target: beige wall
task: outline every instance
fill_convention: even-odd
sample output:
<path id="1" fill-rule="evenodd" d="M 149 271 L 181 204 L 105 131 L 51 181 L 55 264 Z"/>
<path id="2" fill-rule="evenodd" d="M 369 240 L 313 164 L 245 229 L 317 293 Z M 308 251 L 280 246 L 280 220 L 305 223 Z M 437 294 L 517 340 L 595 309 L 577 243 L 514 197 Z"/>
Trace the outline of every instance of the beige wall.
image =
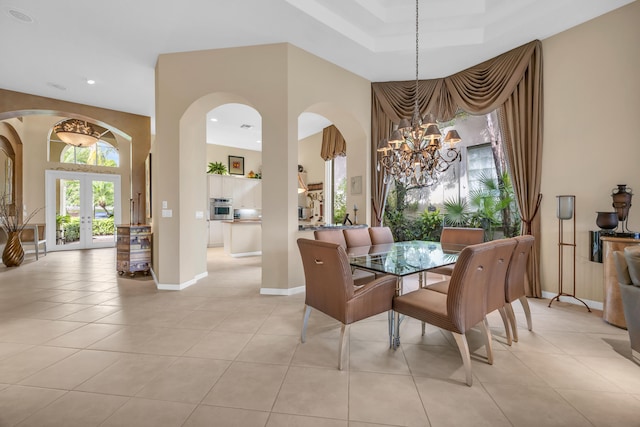
<path id="1" fill-rule="evenodd" d="M 556 218 L 556 195 L 571 194 L 576 196 L 577 259 L 576 266 L 576 293 L 578 297 L 594 301 L 603 301 L 603 264 L 589 262 L 589 230 L 596 230 L 596 211 L 612 211 L 611 189 L 618 184 L 626 184 L 634 189 L 636 198 L 640 197 L 640 145 L 637 140 L 640 133 L 640 82 L 638 75 L 640 68 L 640 24 L 640 1 L 624 7 L 543 41 L 544 81 L 544 138 L 542 180 L 543 201 L 541 211 L 542 230 L 541 243 L 541 273 L 543 290 L 555 294 L 557 290 L 558 222 Z M 640 201 L 635 201 L 629 215 L 629 229 L 640 232 Z M 565 282 L 571 284 L 569 275 Z"/>
<path id="2" fill-rule="evenodd" d="M 222 162 L 228 168 L 228 156 L 237 156 L 244 157 L 244 176 L 248 175 L 250 171 L 256 173 L 262 169 L 262 155 L 261 151 L 249 150 L 213 144 L 206 144 L 206 150 L 207 164 L 210 162 Z"/>
<path id="3" fill-rule="evenodd" d="M 353 171 L 366 177 L 370 110 L 370 82 L 288 44 L 277 44 L 239 48 L 160 55 L 156 69 L 156 95 L 157 131 L 154 147 L 154 170 L 166 170 L 166 174 L 154 175 L 154 213 L 158 211 L 158 202 L 166 200 L 174 217 L 154 219 L 154 231 L 159 238 L 154 247 L 154 264 L 159 270 L 159 283 L 170 288 L 182 288 L 206 273 L 206 242 L 200 238 L 206 234 L 206 223 L 195 219 L 194 212 L 204 208 L 205 181 L 201 171 L 206 169 L 205 126 L 206 112 L 228 102 L 244 103 L 256 109 L 262 115 L 263 229 L 263 288 L 286 291 L 303 283 L 292 279 L 300 264 L 295 238 L 297 231 L 297 197 L 296 178 L 298 159 L 297 118 L 304 111 L 320 113 L 336 124 L 345 137 L 362 156 L 354 160 Z"/>

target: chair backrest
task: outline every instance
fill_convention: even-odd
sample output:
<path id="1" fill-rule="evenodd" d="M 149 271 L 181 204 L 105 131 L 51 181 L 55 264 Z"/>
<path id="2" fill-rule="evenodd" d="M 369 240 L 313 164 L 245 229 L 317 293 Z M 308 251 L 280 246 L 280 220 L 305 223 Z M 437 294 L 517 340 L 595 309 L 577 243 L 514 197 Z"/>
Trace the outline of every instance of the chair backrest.
<path id="1" fill-rule="evenodd" d="M 316 240 L 328 242 L 338 244 L 344 248 L 348 247 L 342 230 L 314 230 L 314 237 Z"/>
<path id="2" fill-rule="evenodd" d="M 471 245 L 485 242 L 484 241 L 484 229 L 480 228 L 452 227 L 443 227 L 440 240 L 444 244 Z"/>
<path id="3" fill-rule="evenodd" d="M 501 239 L 480 244 L 472 245 L 465 247 L 458 258 L 452 273 L 447 294 L 447 313 L 449 318 L 459 332 L 463 333 L 484 319 L 487 312 L 487 298 L 491 281 L 501 276 L 504 283 L 510 258 L 516 245 L 514 239 Z"/>
<path id="4" fill-rule="evenodd" d="M 361 246 L 369 246 L 372 244 L 368 229 L 366 228 L 354 228 L 350 229 L 344 229 L 343 231 L 346 242 L 347 248 Z"/>
<path id="5" fill-rule="evenodd" d="M 386 227 L 371 227 L 368 229 L 370 237 L 371 243 L 374 245 L 385 244 L 394 242 L 393 234 L 390 228 L 385 226 Z"/>
<path id="6" fill-rule="evenodd" d="M 525 295 L 525 281 L 528 259 L 536 239 L 532 235 L 516 236 L 514 239 L 517 243 L 510 263 L 505 284 L 505 302 L 512 302 Z"/>
<path id="7" fill-rule="evenodd" d="M 338 244 L 328 242 L 299 238 L 297 242 L 302 260 L 305 277 L 305 286 L 306 290 L 305 303 L 310 306 L 342 322 L 347 323 L 346 314 L 348 301 L 353 298 L 354 292 L 353 279 L 347 255 L 344 248 Z"/>

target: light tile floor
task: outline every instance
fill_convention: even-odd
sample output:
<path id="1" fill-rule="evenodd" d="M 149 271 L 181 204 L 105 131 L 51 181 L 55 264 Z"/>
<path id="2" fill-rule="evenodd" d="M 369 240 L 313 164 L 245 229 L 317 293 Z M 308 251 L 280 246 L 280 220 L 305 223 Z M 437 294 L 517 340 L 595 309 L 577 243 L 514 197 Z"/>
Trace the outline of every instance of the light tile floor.
<path id="1" fill-rule="evenodd" d="M 496 355 L 493 367 L 485 363 L 479 331 L 468 333 L 473 356 L 474 387 L 465 386 L 462 363 L 451 335 L 431 326 L 422 338 L 419 322 L 408 318 L 402 325 L 402 345 L 396 352 L 388 348 L 386 314 L 352 325 L 346 370 L 337 371 L 339 324 L 321 313 L 312 312 L 306 344 L 299 343 L 304 296 L 259 296 L 261 257 L 231 259 L 215 248 L 208 251 L 209 277 L 180 292 L 158 291 L 148 276 L 119 277 L 114 270 L 114 249 L 54 252 L 36 261 L 30 256 L 20 268 L 0 268 L 0 427 L 9 426 L 375 426 L 640 426 L 640 367 L 631 361 L 627 332 L 602 322 L 600 313 L 587 313 L 583 306 L 557 302 L 549 309 L 545 300 L 530 300 L 535 331 L 527 332 L 521 308 L 516 302 L 520 341 L 507 347 L 499 316 L 490 315 Z"/>

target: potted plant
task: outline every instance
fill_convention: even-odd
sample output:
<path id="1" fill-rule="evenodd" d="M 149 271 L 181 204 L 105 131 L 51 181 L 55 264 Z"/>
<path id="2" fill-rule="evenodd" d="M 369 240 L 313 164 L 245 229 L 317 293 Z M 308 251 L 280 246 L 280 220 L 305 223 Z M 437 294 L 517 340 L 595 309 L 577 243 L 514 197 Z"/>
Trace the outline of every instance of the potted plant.
<path id="1" fill-rule="evenodd" d="M 227 173 L 227 167 L 221 162 L 211 162 L 208 164 L 208 168 L 207 173 L 210 174 L 215 174 L 226 175 Z"/>
<path id="2" fill-rule="evenodd" d="M 24 250 L 20 238 L 20 234 L 28 223 L 39 210 L 35 210 L 25 217 L 21 224 L 16 214 L 15 216 L 15 208 L 11 205 L 7 203 L 7 197 L 5 193 L 0 198 L 0 226 L 7 235 L 7 241 L 2 254 L 2 261 L 6 267 L 18 266 L 24 261 Z"/>

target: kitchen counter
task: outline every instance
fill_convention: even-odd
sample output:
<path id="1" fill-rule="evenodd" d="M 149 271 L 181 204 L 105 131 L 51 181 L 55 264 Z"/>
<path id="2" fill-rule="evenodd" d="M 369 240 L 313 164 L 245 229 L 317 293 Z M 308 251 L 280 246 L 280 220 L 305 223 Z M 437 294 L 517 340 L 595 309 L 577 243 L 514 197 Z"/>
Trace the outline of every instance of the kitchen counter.
<path id="1" fill-rule="evenodd" d="M 352 225 L 334 224 L 325 224 L 303 223 L 299 223 L 298 230 L 301 231 L 310 231 L 330 229 L 343 229 L 362 228 L 366 228 L 369 226 L 366 224 L 356 224 Z"/>
<path id="2" fill-rule="evenodd" d="M 262 233 L 260 220 L 235 220 L 231 221 L 222 221 L 223 231 L 223 245 L 225 253 L 233 257 L 240 257 L 261 255 L 261 245 Z"/>

